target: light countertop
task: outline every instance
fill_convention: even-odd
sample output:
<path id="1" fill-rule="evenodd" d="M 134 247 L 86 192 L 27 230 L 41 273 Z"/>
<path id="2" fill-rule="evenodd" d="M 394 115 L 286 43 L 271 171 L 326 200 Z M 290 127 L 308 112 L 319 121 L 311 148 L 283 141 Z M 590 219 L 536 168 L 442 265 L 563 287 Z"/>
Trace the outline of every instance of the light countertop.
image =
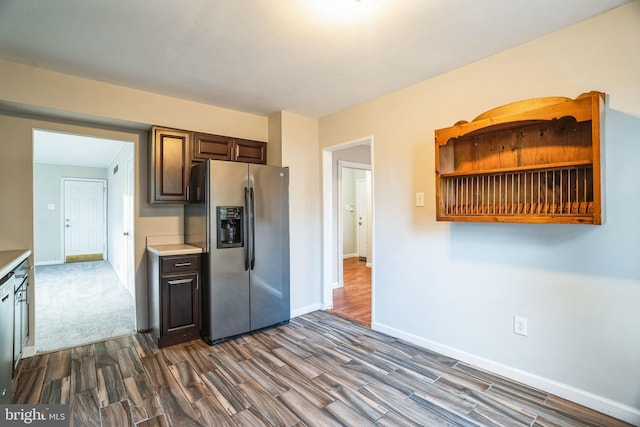
<path id="1" fill-rule="evenodd" d="M 157 255 L 162 256 L 183 255 L 194 254 L 198 254 L 202 253 L 202 248 L 186 244 L 157 244 L 155 245 L 148 245 L 147 250 Z"/>
<path id="2" fill-rule="evenodd" d="M 0 251 L 0 278 L 4 277 L 4 276 L 10 272 L 15 268 L 26 258 L 31 255 L 31 250 L 23 249 L 15 250 Z"/>

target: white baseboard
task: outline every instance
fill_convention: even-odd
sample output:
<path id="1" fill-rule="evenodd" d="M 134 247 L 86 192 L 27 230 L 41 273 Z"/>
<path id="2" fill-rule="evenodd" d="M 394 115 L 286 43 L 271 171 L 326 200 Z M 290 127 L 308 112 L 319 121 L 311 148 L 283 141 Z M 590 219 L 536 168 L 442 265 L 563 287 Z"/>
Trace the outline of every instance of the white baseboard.
<path id="1" fill-rule="evenodd" d="M 322 308 L 322 304 L 318 303 L 317 304 L 313 304 L 308 306 L 296 309 L 291 311 L 291 318 L 297 317 L 314 311 L 321 310 Z"/>
<path id="2" fill-rule="evenodd" d="M 26 358 L 34 356 L 36 352 L 36 347 L 34 346 L 25 346 L 23 349 L 23 351 L 22 358 Z"/>
<path id="3" fill-rule="evenodd" d="M 354 253 L 350 254 L 343 254 L 343 259 L 358 257 L 358 254 L 357 253 Z"/>
<path id="4" fill-rule="evenodd" d="M 369 262 L 367 262 L 366 265 L 366 267 L 372 268 L 373 264 Z"/>
<path id="5" fill-rule="evenodd" d="M 546 378 L 466 352 L 462 350 L 414 335 L 378 322 L 373 321 L 372 329 L 407 341 L 422 347 L 473 365 L 480 368 L 493 372 L 547 392 L 635 425 L 640 425 L 640 408 L 635 408 L 589 392 L 581 389 Z"/>
<path id="6" fill-rule="evenodd" d="M 335 282 L 331 285 L 331 289 L 335 289 L 340 288 L 344 286 L 344 284 L 341 280 L 340 282 Z"/>

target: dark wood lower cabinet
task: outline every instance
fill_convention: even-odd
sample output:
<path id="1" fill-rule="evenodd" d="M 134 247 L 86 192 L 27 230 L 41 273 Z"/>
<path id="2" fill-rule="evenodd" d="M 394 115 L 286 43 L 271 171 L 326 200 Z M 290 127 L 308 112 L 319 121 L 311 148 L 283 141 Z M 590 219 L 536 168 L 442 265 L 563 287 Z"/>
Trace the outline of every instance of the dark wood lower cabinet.
<path id="1" fill-rule="evenodd" d="M 201 325 L 200 304 L 200 255 L 161 256 L 149 252 L 149 300 L 150 304 L 149 323 L 151 334 L 158 347 L 163 347 L 199 338 Z"/>

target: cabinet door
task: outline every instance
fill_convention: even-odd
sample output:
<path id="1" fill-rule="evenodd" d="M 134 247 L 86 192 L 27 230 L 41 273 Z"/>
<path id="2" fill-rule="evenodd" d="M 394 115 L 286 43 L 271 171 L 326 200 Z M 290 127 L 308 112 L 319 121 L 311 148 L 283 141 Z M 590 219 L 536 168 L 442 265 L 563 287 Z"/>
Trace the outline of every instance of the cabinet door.
<path id="1" fill-rule="evenodd" d="M 163 277 L 161 284 L 163 292 L 162 305 L 162 335 L 166 336 L 188 334 L 198 332 L 200 328 L 199 289 L 199 276 L 197 273 L 175 276 Z"/>
<path id="2" fill-rule="evenodd" d="M 149 198 L 150 203 L 186 203 L 187 197 L 190 168 L 190 144 L 191 136 L 190 132 L 163 128 L 153 127 L 151 131 L 150 170 L 151 172 Z"/>
<path id="3" fill-rule="evenodd" d="M 262 142 L 242 139 L 234 139 L 234 147 L 233 160 L 240 162 L 251 163 L 266 164 L 266 143 Z"/>
<path id="4" fill-rule="evenodd" d="M 233 138 L 224 136 L 196 133 L 193 139 L 193 161 L 210 159 L 217 160 L 231 160 L 232 158 Z"/>

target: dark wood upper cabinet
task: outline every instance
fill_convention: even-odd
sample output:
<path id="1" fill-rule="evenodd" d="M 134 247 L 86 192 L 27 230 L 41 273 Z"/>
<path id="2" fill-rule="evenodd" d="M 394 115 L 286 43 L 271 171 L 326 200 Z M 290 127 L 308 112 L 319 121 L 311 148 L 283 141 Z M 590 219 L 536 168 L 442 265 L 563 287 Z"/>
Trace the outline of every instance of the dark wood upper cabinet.
<path id="1" fill-rule="evenodd" d="M 193 139 L 192 162 L 203 161 L 207 159 L 236 161 L 240 162 L 266 164 L 266 143 L 257 141 L 242 139 L 225 136 L 199 133 L 195 133 Z"/>
<path id="2" fill-rule="evenodd" d="M 234 141 L 234 147 L 233 160 L 241 162 L 250 163 L 266 164 L 266 144 L 263 142 L 235 138 Z"/>
<path id="3" fill-rule="evenodd" d="M 225 136 L 205 134 L 201 133 L 195 133 L 193 139 L 193 148 L 192 157 L 194 161 L 210 159 L 219 160 L 232 160 L 233 150 L 233 138 Z"/>
<path id="4" fill-rule="evenodd" d="M 153 126 L 150 133 L 149 166 L 150 175 L 149 182 L 149 203 L 186 203 L 188 199 L 190 169 L 192 164 L 209 159 L 251 163 L 266 164 L 266 143 L 262 142 L 217 135 Z"/>
<path id="5" fill-rule="evenodd" d="M 191 132 L 157 127 L 152 127 L 150 135 L 150 170 L 152 174 L 149 181 L 149 203 L 184 203 L 187 199 L 188 184 L 191 161 Z"/>

